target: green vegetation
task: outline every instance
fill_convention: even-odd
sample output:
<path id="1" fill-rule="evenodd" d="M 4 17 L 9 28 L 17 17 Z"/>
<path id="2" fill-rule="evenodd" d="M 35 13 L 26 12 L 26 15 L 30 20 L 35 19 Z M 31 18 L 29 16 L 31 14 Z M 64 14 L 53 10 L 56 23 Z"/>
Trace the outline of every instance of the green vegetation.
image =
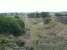
<path id="1" fill-rule="evenodd" d="M 44 18 L 50 16 L 49 13 L 50 12 L 39 12 L 41 13 L 37 12 L 33 12 L 35 13 L 30 13 L 29 12 L 28 17 L 33 18 L 38 18 L 43 17 Z"/>
<path id="2" fill-rule="evenodd" d="M 0 34 L 11 34 L 15 36 L 20 36 L 18 35 L 24 34 L 25 30 L 24 22 L 19 19 L 15 19 L 14 17 L 1 17 L 0 15 Z"/>
<path id="3" fill-rule="evenodd" d="M 8 50 L 11 49 L 13 50 L 14 47 L 19 47 L 18 43 L 20 43 L 16 41 L 18 40 L 16 38 L 21 35 L 24 35 L 25 33 L 25 25 L 23 21 L 19 19 L 18 15 L 17 17 L 15 16 L 16 17 L 12 16 L 0 16 L 0 50 L 5 50 L 6 47 Z M 21 45 L 23 45 L 22 43 Z"/>
<path id="4" fill-rule="evenodd" d="M 0 50 L 5 50 L 5 48 L 10 49 L 8 48 L 13 49 L 13 47 L 17 47 L 18 45 L 16 43 L 16 38 L 15 37 L 10 35 L 9 36 L 3 35 L 5 34 L 0 34 Z"/>
<path id="5" fill-rule="evenodd" d="M 22 19 L 20 14 L 20 18 L 19 15 L 9 16 L 2 16 L 1 14 L 0 19 L 0 50 L 4 50 L 5 47 L 8 47 L 9 49 L 9 50 L 14 47 L 25 47 L 29 49 L 27 50 L 67 50 L 67 24 L 65 24 L 61 22 L 56 21 L 57 17 L 56 19 L 56 16 L 60 16 L 58 19 L 59 20 L 60 18 L 62 22 L 61 16 L 64 16 L 64 15 L 60 13 L 61 14 L 55 14 L 55 17 L 50 16 L 49 12 L 42 12 L 38 13 L 40 12 L 36 12 L 34 13 L 30 13 L 29 12 L 28 17 L 24 17 L 26 18 L 26 22 L 24 18 L 24 22 Z M 67 21 L 65 17 L 63 20 L 66 20 L 63 22 Z M 28 14 L 24 15 L 25 16 Z"/>

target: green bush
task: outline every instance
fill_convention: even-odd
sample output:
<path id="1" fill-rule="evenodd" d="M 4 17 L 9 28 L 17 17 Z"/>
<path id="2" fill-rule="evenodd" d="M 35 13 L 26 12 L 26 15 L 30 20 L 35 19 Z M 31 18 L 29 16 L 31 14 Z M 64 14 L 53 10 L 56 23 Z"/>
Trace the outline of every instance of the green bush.
<path id="1" fill-rule="evenodd" d="M 23 34 L 25 31 L 24 32 L 25 28 L 24 22 L 19 19 L 17 19 L 13 17 L 1 17 L 0 15 L 0 34 L 11 34 L 15 36 L 17 36 Z"/>

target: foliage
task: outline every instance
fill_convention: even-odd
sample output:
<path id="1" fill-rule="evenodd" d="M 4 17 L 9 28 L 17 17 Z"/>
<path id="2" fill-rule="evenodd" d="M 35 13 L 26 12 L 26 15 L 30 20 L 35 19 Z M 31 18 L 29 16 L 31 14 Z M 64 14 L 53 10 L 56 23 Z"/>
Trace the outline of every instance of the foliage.
<path id="1" fill-rule="evenodd" d="M 33 18 L 39 18 L 40 17 L 40 13 L 36 12 L 32 13 L 30 13 L 29 12 L 28 17 Z"/>
<path id="2" fill-rule="evenodd" d="M 55 16 L 67 16 L 67 14 L 65 13 L 55 13 Z"/>
<path id="3" fill-rule="evenodd" d="M 24 27 L 24 22 L 18 19 L 16 19 L 13 17 L 4 17 L 6 16 L 2 17 L 0 15 L 0 34 L 13 34 L 11 35 L 17 36 L 24 33 L 25 25 Z"/>
<path id="4" fill-rule="evenodd" d="M 19 16 L 16 15 L 15 18 L 19 19 Z"/>
<path id="5" fill-rule="evenodd" d="M 41 13 L 37 12 L 33 12 L 35 13 L 30 13 L 29 12 L 28 17 L 33 18 L 38 18 L 43 17 L 44 18 L 49 16 L 49 12 L 39 12 Z"/>
<path id="6" fill-rule="evenodd" d="M 44 18 L 49 16 L 49 12 L 41 12 L 41 17 L 43 17 Z"/>

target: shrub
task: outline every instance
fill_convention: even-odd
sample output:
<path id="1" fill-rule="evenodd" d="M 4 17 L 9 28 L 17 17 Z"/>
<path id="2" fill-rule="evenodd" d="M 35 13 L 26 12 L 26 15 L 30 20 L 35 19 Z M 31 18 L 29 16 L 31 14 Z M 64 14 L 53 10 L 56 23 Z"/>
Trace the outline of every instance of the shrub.
<path id="1" fill-rule="evenodd" d="M 5 33 L 10 34 L 11 34 L 15 36 L 16 36 L 20 35 L 24 33 L 25 27 L 24 22 L 18 19 L 16 19 L 13 17 L 1 17 L 0 15 L 0 34 L 7 34 Z"/>

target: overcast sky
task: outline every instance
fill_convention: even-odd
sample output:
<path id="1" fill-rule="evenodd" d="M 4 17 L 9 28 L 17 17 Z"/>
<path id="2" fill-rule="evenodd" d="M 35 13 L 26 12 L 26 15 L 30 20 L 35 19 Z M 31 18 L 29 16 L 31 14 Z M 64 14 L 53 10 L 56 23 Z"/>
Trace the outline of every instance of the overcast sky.
<path id="1" fill-rule="evenodd" d="M 0 12 L 3 12 L 1 13 L 6 12 L 31 12 L 40 11 L 38 12 L 45 11 L 50 11 L 54 12 L 61 11 L 67 11 L 67 0 L 0 0 Z"/>

